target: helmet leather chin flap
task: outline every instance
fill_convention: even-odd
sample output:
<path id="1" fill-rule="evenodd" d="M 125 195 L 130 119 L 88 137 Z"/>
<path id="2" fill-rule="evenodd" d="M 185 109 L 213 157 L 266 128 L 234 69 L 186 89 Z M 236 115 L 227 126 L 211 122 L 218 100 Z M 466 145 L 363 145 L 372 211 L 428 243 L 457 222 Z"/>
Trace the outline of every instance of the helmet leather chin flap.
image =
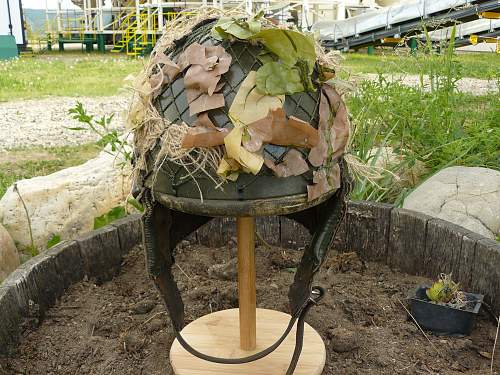
<path id="1" fill-rule="evenodd" d="M 225 364 L 237 364 L 255 361 L 273 352 L 285 339 L 298 322 L 295 352 L 287 374 L 293 374 L 301 352 L 305 317 L 309 309 L 320 300 L 325 292 L 319 287 L 313 287 L 313 278 L 320 268 L 345 215 L 350 179 L 343 157 L 349 135 L 349 123 L 346 106 L 330 80 L 333 74 L 319 56 L 318 47 L 312 36 L 290 29 L 279 28 L 260 15 L 250 19 L 206 19 L 196 24 L 181 38 L 165 44 L 159 41 L 145 70 L 143 86 L 149 88 L 139 99 L 153 117 L 141 116 L 134 130 L 135 168 L 134 194 L 146 208 L 143 217 L 144 239 L 148 270 L 160 292 L 167 308 L 179 343 L 190 353 L 205 360 Z M 184 326 L 184 305 L 172 273 L 176 244 L 216 216 L 263 216 L 267 215 L 287 216 L 305 226 L 312 235 L 311 243 L 306 248 L 288 293 L 291 313 L 291 320 L 285 332 L 271 347 L 245 358 L 216 358 L 197 351 L 186 342 L 180 333 Z M 288 53 L 282 50 L 288 44 Z"/>

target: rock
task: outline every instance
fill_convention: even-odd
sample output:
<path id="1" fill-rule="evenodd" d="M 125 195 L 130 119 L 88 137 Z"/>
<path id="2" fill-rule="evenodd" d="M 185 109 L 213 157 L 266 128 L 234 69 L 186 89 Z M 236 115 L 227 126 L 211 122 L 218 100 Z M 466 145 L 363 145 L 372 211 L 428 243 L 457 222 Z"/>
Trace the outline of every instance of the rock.
<path id="1" fill-rule="evenodd" d="M 229 262 L 221 264 L 216 264 L 212 266 L 208 269 L 208 275 L 213 278 L 224 280 L 228 280 L 230 281 L 237 280 L 238 272 L 238 262 L 237 258 L 232 258 Z"/>
<path id="2" fill-rule="evenodd" d="M 459 166 L 444 169 L 434 175 L 419 186 L 405 199 L 403 207 L 420 212 L 449 221 L 490 238 L 495 239 L 500 233 L 500 172 L 492 169 L 473 167 L 463 167 Z"/>
<path id="3" fill-rule="evenodd" d="M 145 300 L 138 302 L 133 306 L 131 310 L 132 314 L 138 315 L 141 314 L 146 314 L 153 310 L 156 306 L 156 302 L 152 300 Z"/>
<path id="4" fill-rule="evenodd" d="M 13 240 L 5 228 L 0 224 L 0 283 L 13 271 L 20 265 L 20 260 L 19 255 L 17 249 Z"/>
<path id="5" fill-rule="evenodd" d="M 342 353 L 349 352 L 359 347 L 359 336 L 354 332 L 344 328 L 339 327 L 328 331 L 328 336 L 331 340 L 331 344 L 332 348 L 335 352 Z"/>
<path id="6" fill-rule="evenodd" d="M 279 251 L 274 251 L 270 256 L 271 264 L 279 269 L 285 269 L 298 267 L 297 266 L 300 260 L 301 253 L 294 251 L 288 251 L 283 249 L 279 249 Z"/>
<path id="7" fill-rule="evenodd" d="M 130 190 L 130 167 L 122 167 L 122 159 L 103 151 L 95 158 L 81 165 L 65 169 L 47 176 L 43 176 L 17 182 L 18 194 L 12 185 L 0 201 L 0 221 L 22 249 L 30 246 L 29 229 L 25 210 L 18 196 L 21 195 L 31 220 L 31 224 L 35 245 L 40 250 L 45 249 L 48 239 L 54 234 L 59 235 L 63 240 L 74 238 L 78 235 L 89 231 L 93 229 L 94 218 L 102 215 L 124 202 Z"/>

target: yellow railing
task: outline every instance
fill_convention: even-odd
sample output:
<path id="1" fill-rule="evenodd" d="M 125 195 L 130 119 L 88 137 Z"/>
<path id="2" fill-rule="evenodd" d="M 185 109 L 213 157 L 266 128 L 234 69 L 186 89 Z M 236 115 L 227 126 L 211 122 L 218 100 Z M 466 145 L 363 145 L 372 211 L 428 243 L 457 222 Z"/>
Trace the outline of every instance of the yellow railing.
<path id="1" fill-rule="evenodd" d="M 149 46 L 151 47 L 155 45 L 158 37 L 162 30 L 159 29 L 158 16 L 158 8 L 152 12 L 142 11 L 138 17 L 135 11 L 129 13 L 116 23 L 116 29 L 114 29 L 114 47 L 112 52 L 120 52 L 125 51 L 127 55 L 136 56 L 140 54 Z M 166 25 L 174 20 L 181 15 L 193 15 L 195 12 L 164 12 L 163 17 Z M 121 34 L 121 40 L 117 39 L 117 34 Z"/>

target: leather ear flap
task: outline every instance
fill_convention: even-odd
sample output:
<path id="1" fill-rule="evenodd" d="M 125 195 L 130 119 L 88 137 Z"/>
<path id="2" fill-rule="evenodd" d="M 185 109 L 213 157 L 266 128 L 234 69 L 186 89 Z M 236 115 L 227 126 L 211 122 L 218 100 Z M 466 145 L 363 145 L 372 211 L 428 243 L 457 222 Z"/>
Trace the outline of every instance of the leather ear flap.
<path id="1" fill-rule="evenodd" d="M 350 191 L 350 187 L 349 178 L 345 164 L 341 164 L 342 176 L 342 182 L 338 191 L 330 198 L 321 204 L 299 213 L 287 215 L 291 219 L 295 220 L 305 226 L 313 235 L 311 242 L 306 248 L 301 261 L 297 269 L 293 283 L 290 288 L 288 296 L 292 313 L 299 310 L 307 301 L 310 295 L 314 276 L 323 263 L 330 249 L 334 239 L 345 217 L 347 208 L 347 197 Z"/>

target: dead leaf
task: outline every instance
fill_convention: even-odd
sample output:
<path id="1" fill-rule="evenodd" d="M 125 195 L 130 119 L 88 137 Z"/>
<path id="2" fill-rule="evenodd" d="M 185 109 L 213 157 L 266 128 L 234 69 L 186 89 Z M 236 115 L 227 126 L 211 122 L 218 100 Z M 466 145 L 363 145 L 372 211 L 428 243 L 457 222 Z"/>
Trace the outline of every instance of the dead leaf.
<path id="1" fill-rule="evenodd" d="M 347 108 L 341 97 L 335 89 L 329 85 L 325 84 L 322 91 L 326 94 L 332 109 L 332 113 L 334 117 L 330 132 L 330 141 L 333 148 L 333 160 L 337 159 L 344 154 L 348 141 L 350 133 L 350 128 Z"/>
<path id="2" fill-rule="evenodd" d="M 329 185 L 327 179 L 326 173 L 324 169 L 313 172 L 313 185 L 307 185 L 308 196 L 308 200 L 311 201 L 318 198 L 331 190 Z"/>
<path id="3" fill-rule="evenodd" d="M 212 95 L 215 91 L 220 79 L 220 76 L 214 74 L 213 71 L 206 71 L 203 66 L 199 65 L 192 65 L 187 71 L 184 76 L 184 84 L 186 88 L 191 89 L 195 89 L 203 93 L 208 93 L 208 95 Z"/>
<path id="4" fill-rule="evenodd" d="M 243 147 L 242 146 L 242 139 L 244 128 L 235 126 L 233 130 L 225 137 L 224 142 L 226 150 L 228 157 L 238 162 L 243 168 L 251 173 L 256 174 L 259 172 L 264 162 L 262 155 L 250 152 Z"/>
<path id="5" fill-rule="evenodd" d="M 203 127 L 211 129 L 217 129 L 217 128 L 209 117 L 208 112 L 201 112 L 203 113 L 199 113 L 197 119 L 193 125 L 195 127 Z"/>
<path id="6" fill-rule="evenodd" d="M 339 189 L 341 185 L 341 172 L 340 167 L 338 163 L 335 164 L 335 165 L 330 168 L 329 169 L 328 183 L 332 189 Z"/>
<path id="7" fill-rule="evenodd" d="M 224 144 L 224 137 L 228 134 L 228 130 L 223 128 L 220 129 L 216 128 L 215 129 L 204 127 L 199 126 L 197 127 L 191 127 L 187 133 L 184 137 L 182 141 L 182 148 L 186 148 L 203 147 L 203 148 L 219 146 Z"/>
<path id="8" fill-rule="evenodd" d="M 249 124 L 248 129 L 251 140 L 257 144 L 268 143 L 285 146 L 294 146 L 310 148 L 316 146 L 319 140 L 318 135 L 318 131 L 308 123 L 292 116 L 287 121 L 285 111 L 281 108 L 277 108 L 269 111 L 268 115 L 264 118 Z"/>
<path id="9" fill-rule="evenodd" d="M 282 107 L 285 99 L 284 95 L 278 96 L 273 96 L 260 94 L 256 89 L 256 72 L 251 70 L 240 86 L 239 90 L 232 103 L 229 111 L 229 115 L 234 125 L 239 126 L 247 125 L 263 118 L 267 116 L 270 110 Z"/>
<path id="10" fill-rule="evenodd" d="M 282 177 L 297 176 L 302 174 L 308 171 L 309 167 L 307 163 L 304 159 L 302 155 L 298 150 L 292 149 L 285 156 L 282 163 L 276 165 L 271 159 L 265 159 L 265 165 L 273 171 L 277 177 Z"/>
<path id="11" fill-rule="evenodd" d="M 221 46 L 204 46 L 197 43 L 193 43 L 178 57 L 178 65 L 182 70 L 189 66 L 189 68 L 185 74 L 184 81 L 191 115 L 224 106 L 223 95 L 221 102 L 221 97 L 214 94 L 223 88 L 224 83 L 220 83 L 221 75 L 227 72 L 231 64 L 232 58 Z M 210 98 L 215 95 L 217 98 Z M 209 98 L 203 94 L 208 94 Z"/>
<path id="12" fill-rule="evenodd" d="M 215 94 L 211 96 L 207 94 L 198 92 L 200 90 L 186 89 L 186 94 L 189 105 L 190 111 L 190 115 L 192 116 L 199 113 L 218 108 L 223 107 L 225 103 L 223 94 Z"/>
<path id="13" fill-rule="evenodd" d="M 478 351 L 479 354 L 483 357 L 491 360 L 492 356 L 493 355 L 489 352 L 483 351 Z"/>

